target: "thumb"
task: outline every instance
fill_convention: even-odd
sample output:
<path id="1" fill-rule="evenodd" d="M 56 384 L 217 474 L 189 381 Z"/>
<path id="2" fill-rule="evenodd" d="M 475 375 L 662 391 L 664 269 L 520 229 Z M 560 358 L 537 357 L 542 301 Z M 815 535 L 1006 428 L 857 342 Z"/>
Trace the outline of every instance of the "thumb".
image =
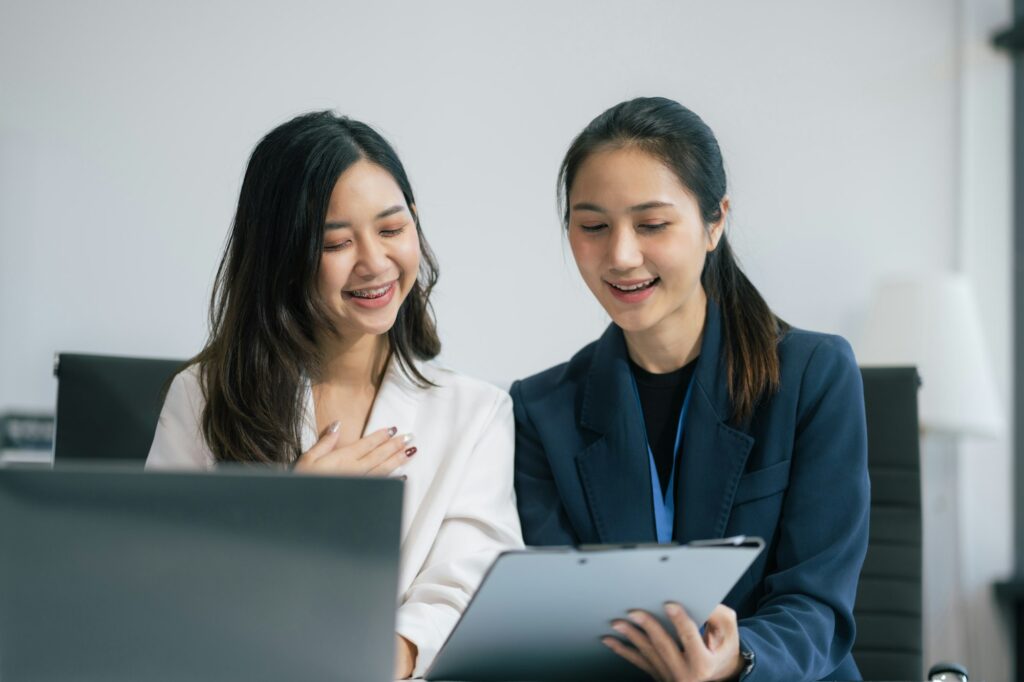
<path id="1" fill-rule="evenodd" d="M 727 637 L 729 632 L 736 628 L 736 612 L 720 603 L 713 611 L 706 622 L 705 629 L 705 641 L 709 649 L 713 651 L 719 647 Z"/>

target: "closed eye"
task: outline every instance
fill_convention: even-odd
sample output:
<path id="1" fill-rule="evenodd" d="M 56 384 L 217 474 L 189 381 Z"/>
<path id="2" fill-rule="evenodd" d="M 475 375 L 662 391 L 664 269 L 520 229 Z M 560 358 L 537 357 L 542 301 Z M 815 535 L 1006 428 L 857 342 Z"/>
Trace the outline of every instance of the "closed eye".
<path id="1" fill-rule="evenodd" d="M 603 224 L 581 224 L 579 227 L 585 232 L 591 233 L 599 231 L 608 226 L 602 223 Z"/>
<path id="2" fill-rule="evenodd" d="M 398 227 L 393 228 L 389 228 L 380 230 L 380 234 L 385 237 L 394 237 L 399 235 L 403 233 L 405 229 L 406 225 L 403 225 Z"/>
<path id="3" fill-rule="evenodd" d="M 638 226 L 644 230 L 651 231 L 657 231 L 663 229 L 669 225 L 668 221 L 663 223 L 643 223 Z"/>

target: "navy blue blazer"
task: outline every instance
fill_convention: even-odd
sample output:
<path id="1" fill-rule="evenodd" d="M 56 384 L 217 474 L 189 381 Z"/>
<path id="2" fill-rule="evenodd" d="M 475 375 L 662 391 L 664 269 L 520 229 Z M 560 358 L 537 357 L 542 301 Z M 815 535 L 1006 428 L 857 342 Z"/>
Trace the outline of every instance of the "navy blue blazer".
<path id="1" fill-rule="evenodd" d="M 732 426 L 718 306 L 709 302 L 676 481 L 676 510 L 673 539 L 679 542 L 744 534 L 765 538 L 766 548 L 724 601 L 738 613 L 742 648 L 755 653 L 755 665 L 746 682 L 861 678 L 850 652 L 856 635 L 852 610 L 858 579 L 867 548 L 869 509 L 866 427 L 861 376 L 849 344 L 839 337 L 791 329 L 780 342 L 781 390 L 760 404 L 747 424 Z M 635 399 L 623 332 L 613 323 L 598 340 L 581 349 L 570 361 L 512 384 L 516 427 L 515 485 L 525 541 L 528 545 L 657 542 L 644 418 Z"/>

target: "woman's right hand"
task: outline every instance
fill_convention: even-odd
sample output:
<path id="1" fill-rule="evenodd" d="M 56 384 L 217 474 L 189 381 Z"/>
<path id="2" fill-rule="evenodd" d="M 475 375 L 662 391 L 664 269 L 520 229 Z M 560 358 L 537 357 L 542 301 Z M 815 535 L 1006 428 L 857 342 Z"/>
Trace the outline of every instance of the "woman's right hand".
<path id="1" fill-rule="evenodd" d="M 294 468 L 296 472 L 333 475 L 372 476 L 387 476 L 415 454 L 417 448 L 408 446 L 412 439 L 412 434 L 397 434 L 397 429 L 393 427 L 376 431 L 350 444 L 338 447 L 339 423 L 334 421 L 326 430 L 323 436 L 307 451 L 302 454 L 295 463 Z"/>

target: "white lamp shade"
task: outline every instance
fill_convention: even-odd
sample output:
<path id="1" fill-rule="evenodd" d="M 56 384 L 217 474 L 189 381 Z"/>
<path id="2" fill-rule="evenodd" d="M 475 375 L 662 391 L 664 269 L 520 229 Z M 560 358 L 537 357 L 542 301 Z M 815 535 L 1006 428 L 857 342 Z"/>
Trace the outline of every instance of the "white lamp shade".
<path id="1" fill-rule="evenodd" d="M 921 424 L 927 430 L 976 435 L 998 435 L 1005 426 L 981 329 L 980 319 L 970 283 L 964 275 L 956 273 L 941 273 L 886 282 L 877 288 L 870 307 L 862 341 L 858 348 L 859 363 L 863 365 L 916 365 L 922 380 L 919 405 Z"/>

